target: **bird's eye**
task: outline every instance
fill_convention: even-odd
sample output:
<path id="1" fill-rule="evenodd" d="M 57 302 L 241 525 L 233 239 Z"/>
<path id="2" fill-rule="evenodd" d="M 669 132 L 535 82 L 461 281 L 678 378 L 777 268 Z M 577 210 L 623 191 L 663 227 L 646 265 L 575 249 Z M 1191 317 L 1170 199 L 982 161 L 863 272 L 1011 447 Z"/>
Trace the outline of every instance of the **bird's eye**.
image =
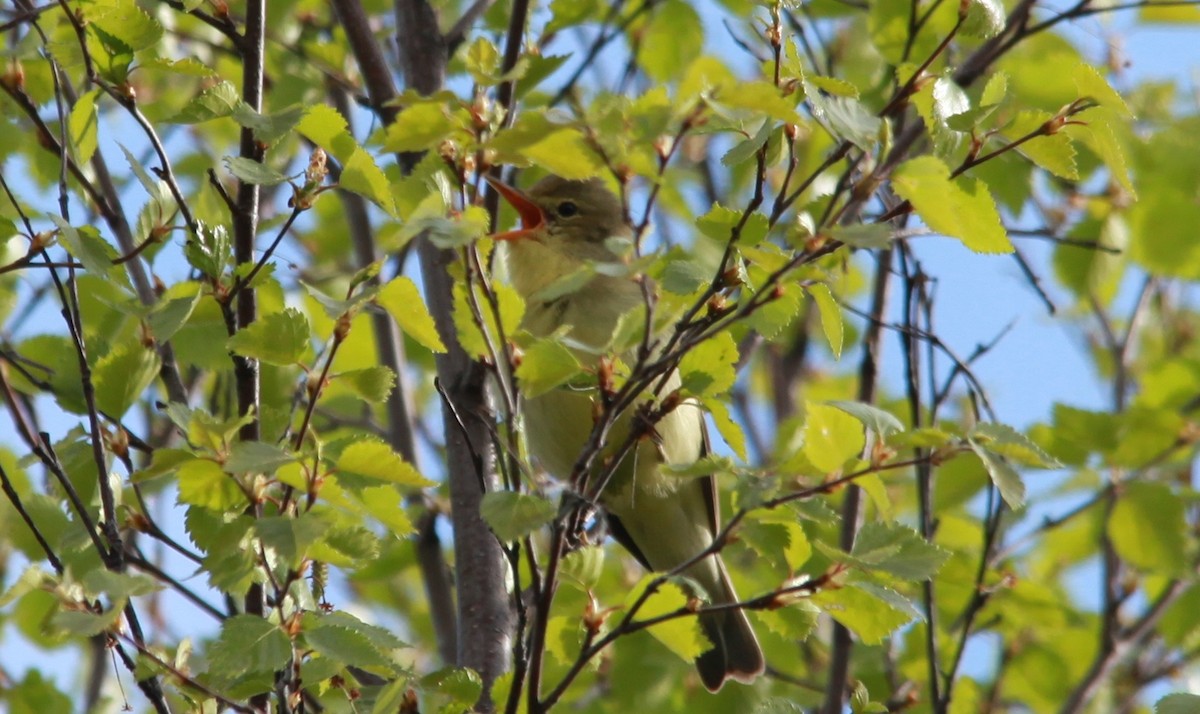
<path id="1" fill-rule="evenodd" d="M 571 217 L 578 214 L 579 210 L 576 204 L 571 201 L 562 201 L 557 208 L 557 212 L 560 217 Z"/>

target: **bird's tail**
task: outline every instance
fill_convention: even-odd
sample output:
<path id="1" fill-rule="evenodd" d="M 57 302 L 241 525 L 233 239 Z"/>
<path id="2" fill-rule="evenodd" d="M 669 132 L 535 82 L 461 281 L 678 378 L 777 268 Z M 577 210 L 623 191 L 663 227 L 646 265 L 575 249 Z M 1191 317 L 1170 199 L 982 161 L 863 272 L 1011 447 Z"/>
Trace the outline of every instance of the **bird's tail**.
<path id="1" fill-rule="evenodd" d="M 700 623 L 714 647 L 697 658 L 696 665 L 703 683 L 708 691 L 717 692 L 728 678 L 748 684 L 763 673 L 765 665 L 762 651 L 745 611 L 740 609 L 731 609 L 701 615 Z M 737 603 L 738 599 L 723 564 L 717 557 L 722 592 L 710 593 L 713 604 Z"/>

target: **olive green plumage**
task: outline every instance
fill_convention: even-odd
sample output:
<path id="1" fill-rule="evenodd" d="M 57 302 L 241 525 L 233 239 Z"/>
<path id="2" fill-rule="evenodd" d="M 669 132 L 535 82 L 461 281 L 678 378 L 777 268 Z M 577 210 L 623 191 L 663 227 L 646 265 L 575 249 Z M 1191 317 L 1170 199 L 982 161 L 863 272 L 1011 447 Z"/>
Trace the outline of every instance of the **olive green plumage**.
<path id="1" fill-rule="evenodd" d="M 550 175 L 524 193 L 496 182 L 496 186 L 521 215 L 524 228 L 495 236 L 508 244 L 507 264 L 512 285 L 527 300 L 523 325 L 535 335 L 548 336 L 566 327 L 568 343 L 586 364 L 605 353 L 623 317 L 645 308 L 641 285 L 618 271 L 597 271 L 579 288 L 560 295 L 546 289 L 590 264 L 621 263 L 612 239 L 630 235 L 617 198 L 598 180 L 573 181 Z M 660 571 L 673 569 L 710 546 L 719 527 L 714 478 L 682 479 L 659 474 L 659 464 L 689 464 L 707 452 L 703 413 L 693 402 L 685 401 L 655 424 L 656 439 L 645 439 L 621 462 L 600 499 L 608 515 L 614 536 L 649 568 Z M 593 426 L 593 392 L 559 388 L 524 402 L 525 431 L 531 455 L 549 472 L 563 479 L 569 476 Z M 729 678 L 748 683 L 764 671 L 763 655 L 745 613 L 741 609 L 702 614 L 701 625 L 714 646 L 695 661 L 706 688 L 715 691 Z M 701 586 L 712 605 L 738 601 L 719 554 L 692 565 L 685 574 Z M 624 414 L 611 431 L 610 451 L 623 441 L 630 429 L 630 417 Z M 680 384 L 678 374 L 672 374 L 662 393 L 668 394 Z"/>

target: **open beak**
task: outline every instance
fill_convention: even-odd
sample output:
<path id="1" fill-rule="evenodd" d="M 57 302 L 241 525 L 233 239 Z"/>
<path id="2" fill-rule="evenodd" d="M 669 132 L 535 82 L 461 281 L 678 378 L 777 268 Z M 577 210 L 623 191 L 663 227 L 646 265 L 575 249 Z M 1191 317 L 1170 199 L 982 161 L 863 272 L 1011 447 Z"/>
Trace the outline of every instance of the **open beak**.
<path id="1" fill-rule="evenodd" d="M 493 234 L 492 239 L 500 241 L 518 241 L 534 237 L 546 224 L 546 217 L 542 209 L 532 202 L 526 194 L 515 188 L 486 174 L 484 179 L 512 206 L 516 209 L 521 219 L 522 227 L 514 230 Z"/>

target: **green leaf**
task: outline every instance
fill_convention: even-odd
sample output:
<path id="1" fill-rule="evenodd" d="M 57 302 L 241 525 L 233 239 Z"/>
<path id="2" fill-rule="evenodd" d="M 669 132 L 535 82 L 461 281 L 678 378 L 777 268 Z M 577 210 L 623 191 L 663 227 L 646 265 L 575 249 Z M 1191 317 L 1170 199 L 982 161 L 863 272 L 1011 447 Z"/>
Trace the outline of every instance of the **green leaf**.
<path id="1" fill-rule="evenodd" d="M 100 90 L 96 89 L 87 92 L 80 96 L 71 110 L 68 122 L 70 141 L 70 145 L 74 151 L 75 159 L 78 164 L 85 164 L 89 163 L 98 146 L 98 112 L 96 106 L 96 100 Z"/>
<path id="2" fill-rule="evenodd" d="M 414 533 L 415 529 L 404 509 L 403 498 L 397 487 L 391 484 L 383 484 L 362 489 L 359 495 L 363 507 L 366 511 L 387 528 L 389 533 L 396 538 L 402 538 Z"/>
<path id="3" fill-rule="evenodd" d="M 1017 149 L 1036 164 L 1057 176 L 1071 180 L 1078 180 L 1080 176 L 1075 160 L 1076 152 L 1069 135 L 1064 132 L 1057 132 L 1051 135 L 1038 136 L 1021 144 Z M 1039 131 L 1043 125 L 1054 117 L 1052 113 L 1041 111 L 1022 111 L 1004 131 L 1012 141 Z"/>
<path id="4" fill-rule="evenodd" d="M 457 124 L 451 118 L 443 102 L 417 102 L 403 109 L 397 116 L 394 122 L 387 127 L 381 150 L 389 152 L 404 152 L 423 151 L 434 149 L 454 132 Z M 477 41 L 486 42 L 482 37 Z"/>
<path id="5" fill-rule="evenodd" d="M 124 603 L 100 613 L 95 613 L 84 610 L 61 610 L 55 613 L 49 622 L 52 626 L 76 637 L 89 637 L 97 635 L 110 629 L 115 625 L 121 614 Z"/>
<path id="6" fill-rule="evenodd" d="M 376 302 L 388 312 L 404 332 L 426 348 L 438 353 L 444 353 L 446 349 L 439 335 L 435 324 L 414 282 L 409 277 L 399 276 L 382 287 L 376 296 Z"/>
<path id="7" fill-rule="evenodd" d="M 499 70 L 501 57 L 500 53 L 494 44 L 480 35 L 468 46 L 464 54 L 464 63 L 467 70 L 478 84 L 489 86 L 494 84 Z"/>
<path id="8" fill-rule="evenodd" d="M 829 615 L 853 632 L 867 645 L 873 645 L 881 642 L 890 634 L 915 619 L 912 611 L 900 605 L 898 594 L 885 588 L 870 588 L 864 583 L 855 583 L 854 585 L 835 590 L 825 590 L 814 594 L 810 599 Z M 879 597 L 885 594 L 895 597 Z"/>
<path id="9" fill-rule="evenodd" d="M 1173 693 L 1159 699 L 1154 706 L 1154 714 L 1194 714 L 1200 710 L 1200 695 L 1184 693 Z M 1200 10 L 1193 10 L 1198 13 L 1197 21 L 1200 21 Z M 1147 11 L 1143 7 L 1143 12 Z"/>
<path id="10" fill-rule="evenodd" d="M 690 662 L 711 648 L 712 644 L 703 633 L 697 616 L 684 615 L 663 621 L 648 628 L 650 633 L 676 655 L 685 661 Z M 636 614 L 635 622 L 651 619 L 687 608 L 690 598 L 679 585 L 673 582 L 664 582 L 649 596 Z M 626 610 L 630 610 L 647 588 L 660 576 L 653 574 L 647 574 L 629 591 L 624 602 Z"/>
<path id="11" fill-rule="evenodd" d="M 969 438 L 993 453 L 998 454 L 1023 465 L 1040 468 L 1060 468 L 1062 464 L 1023 434 L 1007 425 L 998 423 L 980 423 L 970 431 Z"/>
<path id="12" fill-rule="evenodd" d="M 162 25 L 139 7 L 133 0 L 97 0 L 91 6 L 87 19 L 91 26 L 109 36 L 117 39 L 132 51 L 137 51 L 153 47 L 158 44 L 164 33 Z"/>
<path id="13" fill-rule="evenodd" d="M 151 332 L 158 341 L 162 342 L 170 340 L 189 319 L 200 300 L 201 294 L 199 290 L 195 290 L 188 296 L 161 300 L 155 307 L 153 312 L 148 317 L 147 322 Z"/>
<path id="14" fill-rule="evenodd" d="M 396 669 L 396 663 L 389 657 L 385 655 L 376 642 L 355 624 L 365 626 L 365 623 L 358 622 L 346 613 L 333 613 L 347 616 L 335 620 L 313 614 L 305 614 L 303 637 L 305 642 L 317 652 L 343 665 L 366 667 L 384 667 L 392 670 Z"/>
<path id="15" fill-rule="evenodd" d="M 108 275 L 113 268 L 112 260 L 116 257 L 116 251 L 104 240 L 94 226 L 84 226 L 74 227 L 56 214 L 47 215 L 58 227 L 61 240 L 70 254 L 81 262 L 87 271 L 101 277 Z"/>
<path id="16" fill-rule="evenodd" d="M 747 460 L 746 441 L 746 436 L 740 425 L 735 422 L 725 401 L 718 398 L 707 398 L 702 400 L 703 407 L 709 414 L 721 437 L 738 458 L 743 461 Z"/>
<path id="17" fill-rule="evenodd" d="M 227 168 L 236 178 L 245 183 L 270 186 L 286 182 L 289 178 L 276 171 L 265 164 L 248 158 L 227 156 L 223 159 Z"/>
<path id="18" fill-rule="evenodd" d="M 992 453 L 975 441 L 971 439 L 970 444 L 973 451 L 977 455 L 991 479 L 999 490 L 1002 497 L 1009 507 L 1015 510 L 1020 509 L 1024 504 L 1026 488 L 1018 473 L 1002 457 Z"/>
<path id="19" fill-rule="evenodd" d="M 1006 13 L 1000 0 L 968 0 L 965 19 L 962 26 L 962 32 L 966 35 L 983 39 L 989 39 L 999 34 L 1004 30 L 1006 19 Z"/>
<path id="20" fill-rule="evenodd" d="M 421 476 L 415 468 L 385 444 L 377 441 L 360 441 L 347 447 L 342 453 L 337 462 L 337 470 L 389 483 L 416 488 L 423 488 L 434 484 Z"/>
<path id="21" fill-rule="evenodd" d="M 236 88 L 229 81 L 223 81 L 204 90 L 187 104 L 169 121 L 173 123 L 192 124 L 205 122 L 217 118 L 230 116 L 241 100 Z"/>
<path id="22" fill-rule="evenodd" d="M 549 501 L 539 496 L 503 490 L 485 493 L 480 506 L 480 511 L 484 520 L 501 541 L 508 542 L 516 540 L 549 523 L 557 515 L 557 507 Z"/>
<path id="23" fill-rule="evenodd" d="M 1171 575 L 1182 573 L 1187 567 L 1188 527 L 1183 500 L 1166 485 L 1151 482 L 1139 481 L 1123 485 L 1108 520 L 1107 533 L 1118 555 L 1140 569 Z"/>
<path id="24" fill-rule="evenodd" d="M 675 80 L 683 71 L 702 52 L 704 40 L 704 28 L 699 15 L 690 3 L 679 0 L 670 0 L 655 6 L 650 18 L 640 36 L 639 65 L 654 82 L 665 83 Z"/>
<path id="25" fill-rule="evenodd" d="M 680 362 L 679 369 L 682 380 L 682 388 L 689 393 L 698 396 L 714 396 L 726 393 L 734 384 L 737 376 L 735 367 L 738 359 L 737 344 L 728 332 L 721 332 L 701 343 L 685 354 Z"/>
<path id="26" fill-rule="evenodd" d="M 523 148 L 520 152 L 532 162 L 550 172 L 568 179 L 585 179 L 600 175 L 604 167 L 596 153 L 589 147 L 580 131 L 573 129 L 561 129 L 550 134 L 538 141 Z"/>
<path id="27" fill-rule="evenodd" d="M 223 471 L 220 465 L 207 459 L 195 459 L 184 463 L 178 469 L 178 495 L 180 502 L 199 506 L 217 511 L 224 511 L 246 503 L 247 498 L 233 477 Z"/>
<path id="28" fill-rule="evenodd" d="M 340 373 L 334 377 L 336 384 L 343 385 L 352 390 L 354 394 L 366 401 L 373 403 L 380 403 L 385 402 L 395 386 L 396 381 L 395 376 L 391 369 L 381 366 L 367 368 Z"/>
<path id="29" fill-rule="evenodd" d="M 291 641 L 279 626 L 260 617 L 251 615 L 235 615 L 222 622 L 220 636 L 207 650 L 211 671 L 230 678 L 245 672 L 273 672 L 286 666 L 292 655 Z"/>
<path id="30" fill-rule="evenodd" d="M 350 134 L 345 119 L 332 107 L 317 104 L 310 107 L 296 125 L 296 131 L 320 147 L 342 164 L 342 171 L 338 186 L 367 198 L 393 216 L 397 211 L 387 178 L 371 156 Z"/>
<path id="31" fill-rule="evenodd" d="M 933 577 L 950 556 L 949 552 L 927 541 L 911 528 L 895 523 L 870 522 L 864 525 L 855 541 L 852 554 L 861 564 L 876 570 L 880 570 L 908 580 L 921 581 Z"/>
<path id="32" fill-rule="evenodd" d="M 805 91 L 815 119 L 836 138 L 849 141 L 864 151 L 873 151 L 875 146 L 883 139 L 885 123 L 858 100 L 848 97 L 823 95 L 816 87 L 805 81 Z"/>
<path id="33" fill-rule="evenodd" d="M 265 547 L 273 551 L 289 567 L 298 568 L 309 549 L 324 533 L 328 527 L 328 523 L 319 518 L 309 515 L 295 516 L 265 516 L 255 520 L 254 532 Z"/>
<path id="34" fill-rule="evenodd" d="M 821 320 L 822 329 L 833 355 L 835 359 L 840 359 L 844 338 L 844 327 L 841 309 L 828 286 L 823 283 L 813 283 L 805 288 L 816 304 Z"/>
<path id="35" fill-rule="evenodd" d="M 489 306 L 481 290 L 477 286 L 473 288 L 479 308 L 482 313 L 485 326 L 492 340 L 498 339 L 502 327 L 503 335 L 510 336 L 515 335 L 524 313 L 524 302 L 511 286 L 500 284 L 493 284 L 493 288 L 497 300 L 500 323 L 498 327 L 495 317 L 495 313 Z M 453 317 L 459 342 L 467 353 L 475 356 L 490 357 L 490 351 L 468 303 L 468 297 L 465 286 L 460 282 L 456 282 L 453 289 L 454 304 Z"/>
<path id="36" fill-rule="evenodd" d="M 253 131 L 255 140 L 264 144 L 273 145 L 293 130 L 308 109 L 302 106 L 294 106 L 272 114 L 263 114 L 256 111 L 244 102 L 239 102 L 234 109 L 233 117 L 238 124 Z"/>
<path id="37" fill-rule="evenodd" d="M 290 366 L 298 363 L 308 347 L 312 335 L 306 316 L 296 308 L 286 308 L 281 312 L 265 315 L 241 330 L 227 340 L 226 347 L 232 352 L 278 366 Z"/>
<path id="38" fill-rule="evenodd" d="M 535 341 L 524 353 L 520 363 L 515 372 L 523 394 L 527 398 L 534 398 L 551 390 L 565 383 L 581 372 L 582 368 L 578 360 L 572 352 L 556 338 Z"/>
<path id="39" fill-rule="evenodd" d="M 227 473 L 234 474 L 260 473 L 270 475 L 283 466 L 297 460 L 296 456 L 288 451 L 271 443 L 260 441 L 240 441 L 233 445 L 229 455 L 224 464 L 224 469 Z"/>
<path id="40" fill-rule="evenodd" d="M 824 473 L 834 473 L 841 469 L 847 460 L 859 457 L 864 446 L 864 430 L 862 422 L 839 408 L 814 402 L 806 402 L 803 438 L 803 453 L 810 463 Z"/>
<path id="41" fill-rule="evenodd" d="M 157 352 L 144 346 L 139 342 L 128 342 L 102 357 L 93 370 L 96 405 L 104 413 L 114 418 L 120 418 L 140 399 L 158 375 L 161 365 L 161 360 Z"/>
<path id="42" fill-rule="evenodd" d="M 711 209 L 696 221 L 697 228 L 704 234 L 720 244 L 724 244 L 735 238 L 734 231 L 742 219 L 742 212 L 729 209 L 714 203 Z M 767 217 L 759 213 L 754 213 L 749 216 L 736 237 L 740 246 L 751 247 L 759 244 L 768 235 L 769 223 Z"/>
<path id="43" fill-rule="evenodd" d="M 985 184 L 977 179 L 950 179 L 948 167 L 938 159 L 931 156 L 922 156 L 906 162 L 894 175 L 894 184 L 897 192 L 912 203 L 920 216 L 933 231 L 957 238 L 968 248 L 978 253 L 1012 253 L 1013 247 L 1002 226 L 998 212 Z"/>
<path id="44" fill-rule="evenodd" d="M 855 402 L 835 400 L 827 402 L 828 405 L 835 407 L 849 414 L 862 422 L 865 427 L 881 437 L 885 437 L 905 430 L 902 422 L 890 413 L 872 405 L 861 402 Z"/>

